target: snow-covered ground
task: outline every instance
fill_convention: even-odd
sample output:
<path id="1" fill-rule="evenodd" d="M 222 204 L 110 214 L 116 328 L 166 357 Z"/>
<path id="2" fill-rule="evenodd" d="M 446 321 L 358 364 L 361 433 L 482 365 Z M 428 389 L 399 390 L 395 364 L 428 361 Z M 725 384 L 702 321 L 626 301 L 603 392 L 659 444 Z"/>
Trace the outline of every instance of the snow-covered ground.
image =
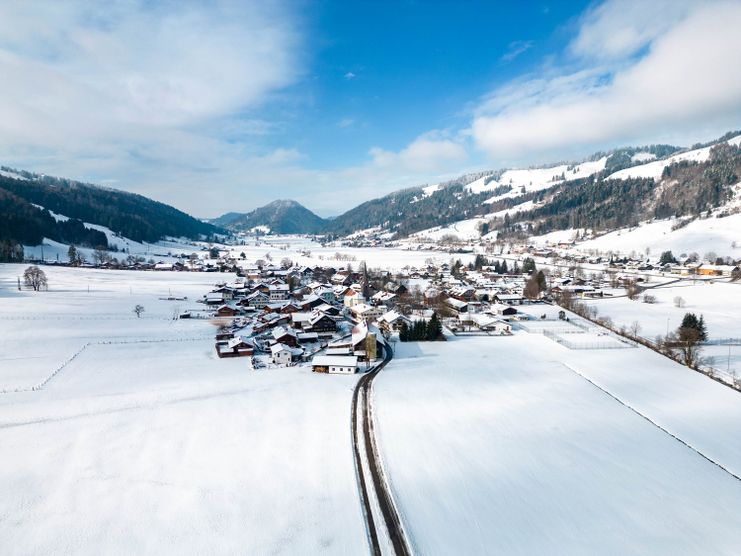
<path id="1" fill-rule="evenodd" d="M 481 237 L 480 226 L 488 221 L 489 217 L 478 217 L 452 223 L 446 226 L 436 227 L 418 232 L 411 235 L 412 238 L 423 238 L 435 241 L 439 241 L 446 236 L 454 236 L 459 240 L 464 241 L 477 239 Z"/>
<path id="2" fill-rule="evenodd" d="M 416 249 L 417 244 L 410 242 L 406 243 L 407 248 L 362 247 L 358 248 L 329 245 L 323 246 L 307 237 L 297 236 L 265 236 L 256 241 L 250 238 L 245 245 L 227 246 L 236 257 L 245 252 L 246 260 L 252 263 L 258 259 L 265 259 L 268 255 L 277 264 L 284 258 L 288 258 L 300 265 L 346 267 L 348 263 L 356 269 L 364 260 L 369 268 L 380 268 L 393 271 L 412 266 L 422 267 L 429 258 L 438 264 L 450 262 L 451 258 L 460 258 L 464 265 L 473 260 L 474 255 L 421 250 Z M 335 257 L 339 254 L 340 258 Z"/>
<path id="3" fill-rule="evenodd" d="M 405 528 L 418 554 L 431 554 L 737 554 L 741 543 L 737 517 L 741 511 L 741 482 L 694 451 L 700 451 L 738 475 L 741 471 L 741 395 L 644 348 L 613 350 L 569 350 L 537 334 L 519 333 L 512 337 L 453 338 L 447 343 L 397 344 L 397 357 L 376 381 L 374 405 L 382 455 Z M 693 447 L 686 446 L 659 426 Z"/>
<path id="4" fill-rule="evenodd" d="M 738 315 L 741 314 L 741 283 L 732 283 L 716 281 L 693 284 L 690 280 L 668 286 L 652 288 L 648 292 L 656 298 L 656 304 L 647 304 L 637 300 L 632 301 L 626 297 L 606 298 L 595 300 L 586 300 L 586 303 L 597 308 L 599 316 L 609 316 L 616 325 L 629 328 L 636 320 L 640 325 L 640 335 L 651 340 L 670 331 L 675 331 L 680 325 L 685 313 L 690 312 L 704 316 L 710 340 L 734 338 L 741 339 L 741 322 Z M 731 361 L 729 366 L 729 347 L 704 347 L 702 355 L 712 358 L 709 364 L 722 370 L 734 370 L 741 376 L 741 346 L 732 346 L 730 350 Z M 682 297 L 682 306 L 678 308 L 673 300 L 677 297 Z"/>
<path id="5" fill-rule="evenodd" d="M 0 390 L 32 387 L 40 382 L 88 343 L 109 340 L 174 339 L 200 337 L 212 334 L 214 328 L 194 320 L 173 320 L 173 314 L 193 308 L 202 309 L 195 301 L 210 289 L 216 281 L 230 279 L 233 275 L 210 273 L 145 272 L 98 270 L 48 266 L 42 267 L 48 278 L 49 292 L 18 291 L 17 284 L 26 265 L 2 264 L 0 270 Z M 137 303 L 145 309 L 140 319 L 132 311 Z M 167 297 L 189 298 L 185 300 L 167 301 Z"/>
<path id="6" fill-rule="evenodd" d="M 350 405 L 356 376 L 315 375 L 306 367 L 251 371 L 247 358 L 216 359 L 213 344 L 213 327 L 205 320 L 171 321 L 173 307 L 188 308 L 221 276 L 212 273 L 126 272 L 46 267 L 51 291 L 38 293 L 20 292 L 15 287 L 22 265 L 0 265 L 0 388 L 33 386 L 79 352 L 39 390 L 0 393 L 0 486 L 0 533 L 3 554 L 206 554 L 348 554 L 368 551 L 351 450 Z M 145 306 L 145 314 L 138 320 L 131 310 L 137 302 Z M 159 297 L 188 295 L 187 301 L 164 301 Z"/>
<path id="7" fill-rule="evenodd" d="M 168 240 L 163 240 L 155 243 L 139 242 L 118 236 L 106 227 L 86 223 L 86 227 L 95 229 L 105 233 L 111 246 L 115 245 L 120 251 L 110 251 L 109 254 L 120 259 L 124 259 L 129 255 L 143 257 L 147 260 L 165 261 L 170 262 L 174 261 L 176 255 L 189 255 L 193 253 L 200 253 L 202 245 L 195 242 Z M 24 254 L 26 259 L 67 262 L 69 245 L 45 237 L 42 244 L 33 246 L 24 245 Z M 89 262 L 93 262 L 93 253 L 94 249 L 85 247 L 77 247 L 78 252 L 82 253 Z"/>
<path id="8" fill-rule="evenodd" d="M 710 338 L 734 338 L 741 337 L 741 323 L 738 316 L 741 312 L 741 283 L 733 283 L 716 281 L 692 283 L 692 281 L 683 281 L 674 284 L 652 288 L 647 292 L 656 297 L 656 304 L 647 304 L 637 300 L 632 301 L 626 297 L 585 300 L 587 304 L 595 306 L 601 315 L 609 315 L 615 323 L 628 326 L 635 320 L 639 321 L 642 328 L 641 335 L 650 338 L 666 334 L 667 327 L 673 331 L 679 326 L 685 313 L 692 312 L 704 316 Z M 682 307 L 675 307 L 674 297 L 682 297 Z"/>
<path id="9" fill-rule="evenodd" d="M 712 146 L 687 151 L 662 159 L 635 166 L 618 171 L 610 175 L 607 179 L 648 178 L 660 178 L 663 172 L 664 168 L 673 163 L 683 161 L 703 162 L 708 160 Z M 735 145 L 741 144 L 741 134 L 727 141 L 728 144 Z"/>
<path id="10" fill-rule="evenodd" d="M 671 249 L 676 255 L 695 252 L 702 256 L 710 250 L 721 256 L 741 257 L 741 213 L 721 218 L 713 217 L 694 220 L 687 225 L 676 230 L 671 230 L 676 221 L 672 220 L 661 220 L 642 224 L 636 228 L 618 230 L 579 244 L 578 248 L 582 250 L 598 250 L 604 252 L 612 251 L 621 253 L 644 252 L 648 248 L 655 254 Z"/>

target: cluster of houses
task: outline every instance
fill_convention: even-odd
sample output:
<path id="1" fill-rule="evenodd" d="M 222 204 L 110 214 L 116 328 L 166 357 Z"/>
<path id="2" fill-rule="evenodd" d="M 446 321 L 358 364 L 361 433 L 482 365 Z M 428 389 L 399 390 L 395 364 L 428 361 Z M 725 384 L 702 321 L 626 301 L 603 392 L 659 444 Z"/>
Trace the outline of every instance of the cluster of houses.
<path id="1" fill-rule="evenodd" d="M 304 267 L 278 268 L 267 266 L 260 269 L 247 268 L 233 282 L 219 284 L 202 299 L 222 325 L 216 336 L 216 351 L 219 358 L 252 356 L 254 365 L 269 364 L 284 366 L 311 360 L 314 371 L 343 374 L 356 372 L 364 362 L 369 364 L 375 360 L 379 352 L 377 344 L 384 341 L 383 334 L 376 325 L 377 317 L 388 311 L 377 303 L 381 297 L 367 301 L 361 295 L 363 289 L 356 281 L 359 275 L 350 273 L 335 273 L 333 269 Z M 314 280 L 315 275 L 331 277 L 328 281 Z M 385 296 L 384 301 L 389 302 L 394 296 Z"/>
<path id="2" fill-rule="evenodd" d="M 416 319 L 429 319 L 434 311 L 445 312 L 451 330 L 479 329 L 491 334 L 511 334 L 511 321 L 519 317 L 516 305 L 526 302 L 522 296 L 524 278 L 495 276 L 492 268 L 466 272 L 464 277 L 452 277 L 449 264 L 404 270 L 399 276 L 384 275 L 381 281 L 356 272 L 320 267 L 245 267 L 233 282 L 217 284 L 202 300 L 221 325 L 216 336 L 216 351 L 219 357 L 251 357 L 254 365 L 287 365 L 310 361 L 315 372 L 340 373 L 354 372 L 378 359 L 381 343 L 404 327 L 411 327 Z M 414 283 L 415 292 L 410 292 L 408 283 Z"/>

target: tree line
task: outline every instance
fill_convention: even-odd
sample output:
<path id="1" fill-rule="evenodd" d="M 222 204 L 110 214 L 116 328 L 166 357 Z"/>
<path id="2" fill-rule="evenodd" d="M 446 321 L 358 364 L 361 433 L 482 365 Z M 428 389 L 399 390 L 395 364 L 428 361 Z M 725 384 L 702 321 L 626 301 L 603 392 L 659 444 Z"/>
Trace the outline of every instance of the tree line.
<path id="1" fill-rule="evenodd" d="M 443 338 L 442 331 L 442 325 L 436 312 L 433 313 L 432 317 L 428 320 L 421 319 L 414 321 L 412 325 L 408 327 L 405 322 L 400 326 L 399 337 L 401 342 L 422 341 L 436 341 Z"/>

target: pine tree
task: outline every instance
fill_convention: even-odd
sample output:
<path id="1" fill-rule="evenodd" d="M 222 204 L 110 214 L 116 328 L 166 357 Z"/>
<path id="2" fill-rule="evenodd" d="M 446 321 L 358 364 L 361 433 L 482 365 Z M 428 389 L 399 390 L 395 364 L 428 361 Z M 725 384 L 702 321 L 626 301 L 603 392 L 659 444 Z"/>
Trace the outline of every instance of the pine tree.
<path id="1" fill-rule="evenodd" d="M 409 341 L 409 330 L 406 324 L 407 323 L 402 323 L 402 324 L 399 330 L 399 339 L 401 342 L 405 342 Z"/>
<path id="2" fill-rule="evenodd" d="M 701 315 L 698 321 L 698 325 L 697 327 L 699 335 L 699 340 L 702 341 L 707 341 L 707 337 L 708 339 L 706 324 L 705 325 L 704 317 Z"/>
<path id="3" fill-rule="evenodd" d="M 78 264 L 78 255 L 77 250 L 74 244 L 70 244 L 68 251 L 68 257 L 70 265 L 74 265 Z"/>
<path id="4" fill-rule="evenodd" d="M 442 332 L 442 326 L 438 317 L 436 311 L 432 316 L 429 322 L 427 323 L 426 338 L 427 341 L 434 341 L 438 339 Z"/>

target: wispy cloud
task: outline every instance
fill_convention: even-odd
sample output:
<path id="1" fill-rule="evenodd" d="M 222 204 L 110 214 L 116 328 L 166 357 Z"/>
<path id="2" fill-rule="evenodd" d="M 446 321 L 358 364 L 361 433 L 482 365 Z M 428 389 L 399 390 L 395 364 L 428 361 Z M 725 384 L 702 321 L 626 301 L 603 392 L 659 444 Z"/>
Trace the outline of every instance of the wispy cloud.
<path id="1" fill-rule="evenodd" d="M 347 117 L 340 119 L 338 123 L 337 122 L 338 127 L 343 128 L 352 127 L 355 123 L 355 119 Z"/>
<path id="2" fill-rule="evenodd" d="M 508 48 L 504 55 L 502 55 L 500 59 L 504 62 L 511 62 L 519 56 L 530 49 L 534 44 L 534 42 L 530 40 L 526 41 L 514 41 L 508 44 Z"/>
<path id="3" fill-rule="evenodd" d="M 351 80 L 355 78 L 356 78 L 356 74 L 350 71 L 349 71 L 344 74 L 344 78 L 347 80 Z"/>

